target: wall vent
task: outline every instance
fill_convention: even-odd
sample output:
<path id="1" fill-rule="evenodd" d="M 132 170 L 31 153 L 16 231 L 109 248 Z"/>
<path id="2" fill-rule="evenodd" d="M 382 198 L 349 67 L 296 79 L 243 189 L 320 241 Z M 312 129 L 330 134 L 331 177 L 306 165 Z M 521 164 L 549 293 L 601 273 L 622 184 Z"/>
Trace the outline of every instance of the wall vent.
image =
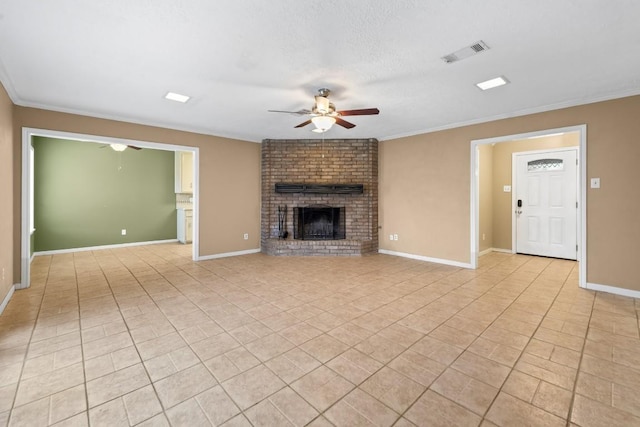
<path id="1" fill-rule="evenodd" d="M 489 46 L 481 40 L 467 47 L 461 49 L 457 51 L 442 57 L 443 61 L 448 64 L 453 63 L 485 51 L 489 49 Z"/>

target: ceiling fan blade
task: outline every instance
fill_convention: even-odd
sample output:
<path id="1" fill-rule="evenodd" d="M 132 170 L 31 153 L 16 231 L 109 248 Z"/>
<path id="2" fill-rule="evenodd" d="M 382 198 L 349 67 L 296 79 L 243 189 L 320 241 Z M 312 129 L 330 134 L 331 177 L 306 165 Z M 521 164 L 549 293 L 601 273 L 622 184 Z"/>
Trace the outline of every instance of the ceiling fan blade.
<path id="1" fill-rule="evenodd" d="M 126 147 L 135 150 L 141 150 L 142 148 L 143 147 L 139 147 L 131 145 L 127 145 Z M 111 147 L 112 144 L 102 144 L 99 148 L 101 149 L 109 147 Z"/>
<path id="2" fill-rule="evenodd" d="M 348 110 L 338 111 L 338 114 L 341 116 L 365 115 L 375 115 L 379 114 L 379 109 L 375 108 L 368 108 L 366 109 L 362 109 Z"/>
<path id="3" fill-rule="evenodd" d="M 285 113 L 297 115 L 307 115 L 311 113 L 311 111 L 310 110 L 302 109 L 301 110 L 295 111 L 274 110 L 267 110 L 268 112 Z"/>
<path id="4" fill-rule="evenodd" d="M 355 124 L 348 122 L 344 120 L 339 117 L 335 117 L 336 121 L 336 125 L 337 124 L 347 129 L 350 129 L 356 126 Z"/>
<path id="5" fill-rule="evenodd" d="M 311 123 L 311 120 L 310 119 L 294 127 L 295 128 L 300 128 L 305 126 Z"/>

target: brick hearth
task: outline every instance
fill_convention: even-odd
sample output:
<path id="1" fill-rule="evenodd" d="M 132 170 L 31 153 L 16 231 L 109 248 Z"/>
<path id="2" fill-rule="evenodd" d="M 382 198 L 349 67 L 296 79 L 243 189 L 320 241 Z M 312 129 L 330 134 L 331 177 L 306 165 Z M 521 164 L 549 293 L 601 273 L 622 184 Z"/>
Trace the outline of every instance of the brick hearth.
<path id="1" fill-rule="evenodd" d="M 283 140 L 265 139 L 262 143 L 262 197 L 261 220 L 261 244 L 262 252 L 272 255 L 306 256 L 311 255 L 342 255 L 349 256 L 376 253 L 378 249 L 378 143 L 377 139 Z M 346 210 L 346 239 L 314 241 L 293 239 L 293 208 L 312 205 L 344 206 Z M 363 194 L 325 194 L 275 193 L 275 183 L 316 184 L 364 184 Z M 284 240 L 278 238 L 278 206 L 287 206 L 286 227 L 289 236 Z"/>

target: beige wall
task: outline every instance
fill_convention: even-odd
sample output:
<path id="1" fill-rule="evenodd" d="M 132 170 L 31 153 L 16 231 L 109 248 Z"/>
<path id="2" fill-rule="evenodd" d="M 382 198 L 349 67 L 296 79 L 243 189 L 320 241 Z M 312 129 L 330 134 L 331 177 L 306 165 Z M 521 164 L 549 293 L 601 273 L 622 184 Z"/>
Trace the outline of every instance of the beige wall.
<path id="1" fill-rule="evenodd" d="M 12 236 L 13 232 L 13 207 L 11 203 L 13 188 L 13 165 L 12 161 L 13 155 L 13 128 L 12 117 L 13 105 L 3 86 L 0 83 L 0 206 L 0 305 L 14 283 L 14 253 Z"/>
<path id="2" fill-rule="evenodd" d="M 422 256 L 445 259 L 466 263 L 470 262 L 469 236 L 470 198 L 470 144 L 472 140 L 511 135 L 583 124 L 587 124 L 587 177 L 600 177 L 602 189 L 587 189 L 587 282 L 640 290 L 640 264 L 636 261 L 640 250 L 640 198 L 634 197 L 640 178 L 640 141 L 640 96 L 630 97 L 425 134 L 385 141 L 380 144 L 380 216 L 383 236 L 396 232 L 400 235 L 397 243 L 381 238 L 380 248 Z"/>
<path id="3" fill-rule="evenodd" d="M 512 193 L 503 192 L 504 185 L 512 185 L 512 154 L 518 152 L 553 149 L 558 148 L 579 146 L 579 139 L 580 135 L 577 131 L 565 134 L 531 139 L 517 140 L 497 143 L 493 148 L 491 197 L 493 205 L 492 212 L 493 248 L 512 250 Z M 480 200 L 484 197 L 481 186 Z M 481 158 L 479 167 L 483 167 L 483 159 Z"/>
<path id="4" fill-rule="evenodd" d="M 199 147 L 200 157 L 200 256 L 204 256 L 259 248 L 260 216 L 260 144 L 237 140 L 101 119 L 16 106 L 14 110 L 14 128 L 27 127 L 171 144 Z M 21 132 L 15 132 L 14 139 L 13 230 L 14 280 L 18 283 L 20 272 L 20 232 L 21 162 L 20 158 Z M 243 233 L 249 233 L 249 240 L 243 240 Z"/>
<path id="5" fill-rule="evenodd" d="M 469 223 L 470 171 L 469 160 L 470 144 L 457 141 L 458 135 L 454 132 L 440 132 L 414 136 L 381 143 L 379 147 L 379 187 L 380 249 L 461 262 L 469 262 Z M 398 241 L 392 241 L 388 239 L 389 234 L 398 234 Z"/>

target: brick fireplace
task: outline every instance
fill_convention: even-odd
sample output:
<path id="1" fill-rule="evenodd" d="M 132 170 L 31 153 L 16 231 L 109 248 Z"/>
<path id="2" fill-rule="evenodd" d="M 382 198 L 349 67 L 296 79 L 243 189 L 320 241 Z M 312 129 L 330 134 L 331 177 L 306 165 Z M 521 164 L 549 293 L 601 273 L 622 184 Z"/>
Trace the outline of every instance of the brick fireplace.
<path id="1" fill-rule="evenodd" d="M 261 244 L 262 252 L 272 255 L 306 256 L 313 255 L 330 255 L 353 256 L 376 253 L 378 249 L 378 141 L 374 139 L 281 140 L 267 139 L 262 141 L 262 196 L 261 219 Z M 323 233 L 324 237 L 304 238 L 300 228 L 301 212 L 324 212 L 328 214 L 318 216 L 324 222 L 314 228 L 326 230 L 329 212 L 334 212 L 340 221 L 338 234 L 332 227 L 330 233 Z"/>

